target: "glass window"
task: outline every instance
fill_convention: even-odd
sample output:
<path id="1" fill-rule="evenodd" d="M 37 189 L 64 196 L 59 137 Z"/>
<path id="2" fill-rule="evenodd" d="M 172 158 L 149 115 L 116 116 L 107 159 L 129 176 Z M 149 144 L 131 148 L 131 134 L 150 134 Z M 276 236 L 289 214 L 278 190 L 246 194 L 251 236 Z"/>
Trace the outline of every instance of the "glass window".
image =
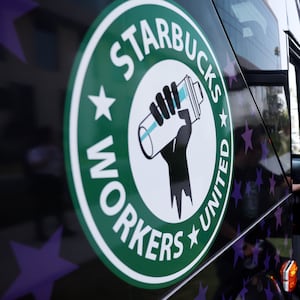
<path id="1" fill-rule="evenodd" d="M 269 132 L 273 145 L 275 148 L 281 162 L 283 168 L 285 172 L 290 172 L 290 120 L 288 111 L 288 107 L 284 90 L 283 86 L 252 86 L 250 88 L 255 99 L 259 109 L 263 117 L 266 126 Z M 267 158 L 264 163 L 267 166 L 274 158 L 275 160 L 274 153 L 271 156 L 268 150 Z M 281 172 L 280 170 L 272 170 L 276 173 Z"/>
<path id="2" fill-rule="evenodd" d="M 299 113 L 298 100 L 297 91 L 296 72 L 295 67 L 294 65 L 290 63 L 289 66 L 289 78 L 290 98 L 290 102 L 291 108 L 290 106 L 291 114 L 291 139 L 292 153 L 298 155 L 300 155 L 300 142 L 299 121 Z"/>
<path id="3" fill-rule="evenodd" d="M 278 25 L 278 21 L 276 17 L 265 3 L 266 2 L 257 0 L 253 1 L 230 1 L 214 0 L 215 3 L 235 51 L 238 56 L 240 64 L 247 69 L 275 70 L 281 68 L 280 55 L 280 47 Z"/>

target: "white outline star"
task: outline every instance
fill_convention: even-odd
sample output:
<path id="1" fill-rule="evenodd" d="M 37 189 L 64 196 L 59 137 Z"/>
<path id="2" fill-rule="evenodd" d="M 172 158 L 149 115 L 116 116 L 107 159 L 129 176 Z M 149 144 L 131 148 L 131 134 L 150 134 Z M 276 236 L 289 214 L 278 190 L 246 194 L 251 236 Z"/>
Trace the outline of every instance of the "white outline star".
<path id="1" fill-rule="evenodd" d="M 106 96 L 105 91 L 103 86 L 101 86 L 99 90 L 99 95 L 97 96 L 89 95 L 88 97 L 96 107 L 95 120 L 97 120 L 103 115 L 108 119 L 111 121 L 112 119 L 110 112 L 110 106 L 114 103 L 116 99 L 115 98 L 111 98 Z"/>

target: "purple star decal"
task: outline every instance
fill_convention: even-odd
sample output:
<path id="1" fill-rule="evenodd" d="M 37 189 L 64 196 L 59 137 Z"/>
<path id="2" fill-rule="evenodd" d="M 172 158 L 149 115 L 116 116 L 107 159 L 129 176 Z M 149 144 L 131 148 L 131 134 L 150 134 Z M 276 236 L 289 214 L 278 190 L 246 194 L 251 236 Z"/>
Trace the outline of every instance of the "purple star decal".
<path id="1" fill-rule="evenodd" d="M 274 214 L 276 219 L 276 230 L 278 230 L 278 227 L 281 226 L 282 222 L 281 224 L 282 209 L 282 208 L 283 207 L 278 207 Z"/>
<path id="2" fill-rule="evenodd" d="M 264 264 L 265 270 L 268 270 L 270 266 L 270 259 L 271 259 L 270 255 L 266 254 L 266 259 L 265 257 Z"/>
<path id="3" fill-rule="evenodd" d="M 234 260 L 233 265 L 234 269 L 238 260 L 238 258 L 244 258 L 244 254 L 243 250 L 244 244 L 244 238 L 240 238 L 235 244 L 234 243 L 232 247 L 234 251 Z M 238 224 L 237 232 L 237 236 L 241 235 L 240 234 L 240 227 Z"/>
<path id="4" fill-rule="evenodd" d="M 243 280 L 243 288 L 239 294 L 242 300 L 243 299 L 244 300 L 245 298 L 246 293 L 247 295 L 248 289 L 246 287 L 247 281 Z"/>
<path id="5" fill-rule="evenodd" d="M 280 262 L 280 250 L 277 249 L 276 251 L 276 255 L 275 255 L 274 259 L 276 263 L 276 268 Z"/>
<path id="6" fill-rule="evenodd" d="M 253 129 L 249 129 L 247 119 L 246 121 L 245 127 L 245 131 L 242 135 L 242 137 L 245 142 L 245 154 L 247 154 L 249 147 L 252 151 L 253 148 L 252 141 L 251 141 Z"/>
<path id="7" fill-rule="evenodd" d="M 267 300 L 272 300 L 274 295 L 271 290 L 270 287 L 270 283 L 268 280 L 268 287 L 264 289 L 266 297 Z"/>
<path id="8" fill-rule="evenodd" d="M 284 241 L 284 245 L 286 249 L 288 245 L 288 243 L 289 238 L 288 234 L 285 234 Z"/>
<path id="9" fill-rule="evenodd" d="M 0 7 L 1 5 L 0 14 L 0 43 L 16 55 L 20 59 L 24 62 L 26 61 L 20 42 L 18 38 L 14 23 L 16 19 L 22 16 L 30 11 L 35 8 L 38 4 L 31 0 L 0 0 Z"/>
<path id="10" fill-rule="evenodd" d="M 273 172 L 272 175 L 269 179 L 270 187 L 270 194 L 273 194 L 274 196 L 275 192 L 275 187 L 276 183 Z"/>
<path id="11" fill-rule="evenodd" d="M 226 55 L 226 59 L 227 63 L 224 69 L 225 74 L 228 76 L 229 82 L 229 86 L 231 89 L 233 81 L 237 82 L 237 78 L 236 76 L 237 74 L 235 68 L 235 62 L 230 60 L 228 53 Z"/>
<path id="12" fill-rule="evenodd" d="M 262 155 L 261 159 L 263 160 L 267 158 L 269 152 L 268 147 L 267 143 L 268 145 L 267 139 L 263 139 L 265 140 L 261 143 Z"/>
<path id="13" fill-rule="evenodd" d="M 20 273 L 19 275 L 7 291 L 1 300 L 9 299 L 13 299 L 21 297 L 31 293 L 33 294 L 36 300 L 50 300 L 53 287 L 55 281 L 78 268 L 75 264 L 69 262 L 59 257 L 62 228 L 61 228 L 56 231 L 44 245 L 39 249 L 34 248 L 14 242 L 10 242 L 20 268 Z"/>
<path id="14" fill-rule="evenodd" d="M 268 227 L 266 235 L 268 238 L 271 236 L 271 231 L 270 227 Z"/>
<path id="15" fill-rule="evenodd" d="M 235 202 L 235 207 L 237 207 L 238 202 L 241 198 L 242 200 L 241 191 L 241 181 L 239 182 L 238 183 L 235 179 L 234 181 L 234 190 L 232 194 L 232 198 L 234 198 Z"/>
<path id="16" fill-rule="evenodd" d="M 256 182 L 255 182 L 258 187 L 259 192 L 261 188 L 262 183 L 263 185 L 262 174 L 262 170 L 263 169 L 259 168 L 257 169 L 256 170 Z"/>
<path id="17" fill-rule="evenodd" d="M 265 220 L 264 219 L 260 222 L 260 226 L 263 231 L 265 224 Z"/>
<path id="18" fill-rule="evenodd" d="M 246 182 L 246 187 L 245 192 L 249 197 L 251 190 L 251 182 L 247 181 L 249 182 Z"/>
<path id="19" fill-rule="evenodd" d="M 200 282 L 198 295 L 197 296 L 194 300 L 206 300 L 206 294 L 208 287 L 203 288 L 202 285 L 202 283 Z"/>
<path id="20" fill-rule="evenodd" d="M 259 265 L 258 264 L 258 259 L 260 251 L 259 243 L 256 243 L 254 247 L 253 248 L 253 249 L 252 256 L 253 254 L 252 261 L 255 266 Z"/>

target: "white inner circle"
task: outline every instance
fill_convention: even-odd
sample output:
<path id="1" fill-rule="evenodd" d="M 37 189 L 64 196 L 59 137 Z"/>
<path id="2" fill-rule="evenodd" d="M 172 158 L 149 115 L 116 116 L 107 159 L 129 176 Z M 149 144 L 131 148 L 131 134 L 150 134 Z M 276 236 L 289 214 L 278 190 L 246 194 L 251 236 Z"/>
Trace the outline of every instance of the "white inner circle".
<path id="1" fill-rule="evenodd" d="M 145 204 L 152 213 L 164 222 L 175 223 L 181 222 L 189 218 L 198 210 L 206 196 L 211 183 L 214 171 L 216 152 L 216 136 L 214 120 L 211 105 L 204 89 L 202 88 L 204 99 L 200 105 L 201 111 L 200 118 L 192 124 L 192 132 L 188 143 L 187 152 L 187 161 L 192 197 L 191 199 L 182 194 L 182 211 L 180 219 L 177 210 L 176 201 L 171 201 L 169 174 L 168 165 L 160 153 L 150 159 L 145 156 L 140 145 L 138 135 L 138 129 L 141 123 L 150 112 L 149 107 L 151 102 L 155 102 L 155 97 L 158 92 L 162 92 L 163 87 L 170 84 L 174 81 L 178 84 L 186 75 L 190 76 L 193 82 L 200 81 L 194 72 L 184 64 L 175 60 L 166 60 L 158 63 L 149 69 L 139 84 L 133 99 L 129 119 L 128 134 L 129 156 L 132 173 L 139 193 Z"/>

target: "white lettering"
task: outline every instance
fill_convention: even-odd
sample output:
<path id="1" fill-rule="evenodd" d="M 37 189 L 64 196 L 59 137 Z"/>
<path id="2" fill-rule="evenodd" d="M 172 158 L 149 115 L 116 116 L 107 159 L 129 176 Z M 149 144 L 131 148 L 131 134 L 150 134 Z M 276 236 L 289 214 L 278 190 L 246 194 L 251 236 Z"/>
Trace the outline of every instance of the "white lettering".
<path id="1" fill-rule="evenodd" d="M 162 234 L 161 232 L 154 229 L 152 229 L 152 230 L 148 244 L 148 245 L 145 258 L 152 260 L 156 260 L 157 255 L 151 251 L 153 251 L 153 249 L 158 249 L 159 245 L 158 240 L 157 242 L 156 238 L 161 238 Z"/>
<path id="2" fill-rule="evenodd" d="M 213 102 L 216 103 L 218 102 L 218 97 L 221 96 L 221 89 L 219 85 L 217 83 L 214 88 L 214 91 L 212 88 L 211 93 L 211 95 L 213 99 Z"/>
<path id="3" fill-rule="evenodd" d="M 125 190 L 123 186 L 120 182 L 114 181 L 109 183 L 105 186 L 101 192 L 100 197 L 100 206 L 104 213 L 109 216 L 113 216 L 120 212 L 124 205 L 125 204 L 126 194 Z M 115 202 L 114 204 L 109 205 L 108 201 L 108 197 L 113 191 L 117 191 L 119 193 L 119 197 L 116 202 L 115 200 L 116 199 L 111 199 L 110 203 L 111 202 Z"/>
<path id="4" fill-rule="evenodd" d="M 212 72 L 212 67 L 210 64 L 207 69 L 204 77 L 205 81 L 209 82 L 208 83 L 209 89 L 212 90 L 212 82 L 215 77 L 216 79 L 216 74 Z"/>
<path id="5" fill-rule="evenodd" d="M 127 65 L 127 69 L 123 76 L 125 76 L 124 77 L 126 81 L 130 80 L 132 76 L 134 73 L 134 65 L 133 61 L 129 55 L 123 55 L 119 56 L 117 55 L 121 47 L 119 42 L 115 42 L 112 46 L 110 52 L 110 57 L 113 64 L 118 67 L 122 67 Z"/>
<path id="6" fill-rule="evenodd" d="M 155 37 L 149 25 L 146 20 L 142 20 L 140 23 L 143 42 L 144 50 L 145 55 L 148 55 L 150 52 L 150 45 L 151 45 L 155 48 L 153 49 L 158 49 L 159 47 L 159 45 L 155 38 Z"/>
<path id="7" fill-rule="evenodd" d="M 205 72 L 202 66 L 202 62 L 201 64 L 202 58 L 206 61 L 208 60 L 207 56 L 203 51 L 199 51 L 197 55 L 197 65 L 200 72 L 204 77 L 204 74 Z"/>
<path id="8" fill-rule="evenodd" d="M 118 170 L 114 169 L 110 170 L 104 170 L 104 169 L 112 164 L 116 161 L 115 153 L 111 152 L 100 152 L 113 144 L 113 140 L 112 136 L 108 136 L 108 137 L 94 145 L 88 149 L 87 150 L 87 155 L 88 159 L 93 160 L 102 160 L 101 162 L 91 168 L 90 171 L 91 178 L 95 179 L 98 178 L 114 178 L 118 177 Z"/>
<path id="9" fill-rule="evenodd" d="M 131 204 L 129 203 L 121 214 L 116 223 L 114 224 L 113 229 L 116 233 L 123 227 L 123 231 L 121 235 L 121 239 L 124 244 L 126 241 L 131 228 L 136 224 L 137 220 L 137 215 L 135 210 Z"/>
<path id="10" fill-rule="evenodd" d="M 213 102 L 217 103 L 222 93 L 221 86 L 216 82 L 217 76 L 211 63 L 210 65 L 208 56 L 203 49 L 199 49 L 199 45 L 196 38 L 192 38 L 190 31 L 184 31 L 181 26 L 174 22 L 168 23 L 164 18 L 155 18 L 152 25 L 145 19 L 141 20 L 138 28 L 134 25 L 129 26 L 121 35 L 123 42 L 128 42 L 137 58 L 141 63 L 147 55 L 154 51 L 168 47 L 168 48 L 178 52 L 185 52 L 186 57 L 192 62 L 195 60 L 199 71 L 205 81 L 207 82 Z M 130 47 L 125 43 L 124 47 L 118 42 L 114 42 L 111 48 L 110 54 L 112 63 L 118 67 L 127 67 L 123 75 L 126 81 L 130 80 L 134 74 L 135 69 L 134 60 L 129 53 L 123 53 L 129 50 Z M 123 48 L 123 52 L 121 52 L 122 46 Z"/>
<path id="11" fill-rule="evenodd" d="M 182 41 L 183 33 L 181 27 L 177 24 L 173 22 L 172 23 L 171 29 L 172 31 L 172 41 L 173 49 L 180 52 L 181 51 L 183 50 L 184 46 L 183 39 Z"/>
<path id="12" fill-rule="evenodd" d="M 174 244 L 178 249 L 178 251 L 174 253 L 173 258 L 176 259 L 180 257 L 182 255 L 183 251 L 183 243 L 178 239 L 183 236 L 183 231 L 178 231 L 175 236 L 174 240 Z"/>
<path id="13" fill-rule="evenodd" d="M 148 225 L 143 228 L 144 220 L 140 219 L 139 219 L 138 223 L 132 236 L 129 246 L 130 249 L 134 249 L 136 242 L 137 244 L 137 251 L 138 255 L 142 256 L 143 254 L 143 242 L 144 236 L 148 234 L 151 230 L 152 228 Z"/>
<path id="14" fill-rule="evenodd" d="M 225 181 L 221 175 L 223 174 L 227 174 L 228 170 L 228 161 L 225 161 L 224 157 L 229 157 L 229 145 L 227 140 L 223 139 L 220 144 L 220 148 L 219 169 L 216 178 L 212 193 L 211 192 L 212 199 L 209 200 L 204 210 L 204 213 L 199 216 L 199 220 L 204 231 L 207 231 L 211 225 L 212 221 L 212 217 L 216 217 L 216 211 L 219 207 L 223 196 L 222 191 L 222 187 L 225 188 Z"/>
<path id="15" fill-rule="evenodd" d="M 220 151 L 220 155 L 226 157 L 230 156 L 229 155 L 229 148 L 228 141 L 225 139 L 224 138 L 221 142 L 220 149 L 221 149 Z"/>
<path id="16" fill-rule="evenodd" d="M 125 41 L 129 40 L 130 43 L 133 49 L 134 50 L 136 55 L 139 60 L 140 61 L 142 61 L 144 59 L 144 55 L 142 53 L 141 49 L 140 49 L 136 40 L 134 36 L 135 31 L 136 33 L 136 29 L 135 25 L 133 25 L 131 26 L 121 34 L 123 41 Z"/>
<path id="17" fill-rule="evenodd" d="M 190 44 L 190 33 L 188 32 L 186 32 L 186 36 L 185 43 L 186 54 L 189 59 L 193 61 L 195 59 L 196 55 L 197 46 L 197 42 L 194 38 L 193 41 L 192 50 L 193 51 L 189 52 Z"/>
<path id="18" fill-rule="evenodd" d="M 168 24 L 164 19 L 158 18 L 156 20 L 156 24 L 159 41 L 160 48 L 165 48 L 165 43 L 166 43 L 168 48 L 172 48 L 171 39 L 170 41 L 169 32 L 169 28 Z"/>
<path id="19" fill-rule="evenodd" d="M 168 233 L 163 233 L 162 237 L 161 246 L 160 252 L 159 261 L 163 261 L 166 253 L 166 258 L 167 260 L 171 260 L 171 247 L 173 243 L 173 238 L 172 234 Z"/>
<path id="20" fill-rule="evenodd" d="M 200 222 L 203 230 L 206 231 L 209 229 L 211 222 L 211 220 L 208 207 L 207 205 L 205 208 L 205 213 L 207 221 L 206 224 L 202 213 L 200 216 Z"/>
<path id="21" fill-rule="evenodd" d="M 214 201 L 213 200 L 209 200 L 208 205 L 210 211 L 213 217 L 215 217 L 216 213 L 215 214 L 215 209 L 213 208 L 218 208 L 219 206 L 219 202 L 215 193 L 216 192 L 212 192 L 212 199 L 213 197 Z"/>

